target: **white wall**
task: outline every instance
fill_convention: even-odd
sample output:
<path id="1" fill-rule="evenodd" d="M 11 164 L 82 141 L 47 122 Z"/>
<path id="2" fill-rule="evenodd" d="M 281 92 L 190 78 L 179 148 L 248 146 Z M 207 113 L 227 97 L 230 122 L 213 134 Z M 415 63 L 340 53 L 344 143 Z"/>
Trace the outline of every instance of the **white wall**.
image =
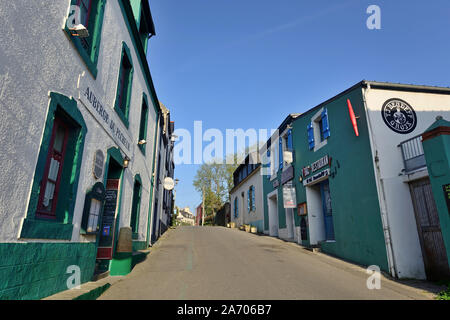
<path id="1" fill-rule="evenodd" d="M 446 119 L 450 119 L 450 96 L 424 93 L 369 89 L 366 95 L 368 113 L 372 135 L 372 149 L 373 155 L 378 154 L 379 160 L 379 178 L 377 182 L 379 189 L 379 198 L 385 198 L 387 214 L 390 226 L 395 260 L 399 277 L 425 278 L 423 259 L 417 231 L 416 221 L 408 184 L 403 182 L 403 177 L 399 176 L 404 166 L 401 151 L 398 145 L 408 139 L 421 134 L 435 121 L 437 115 L 441 115 Z M 400 134 L 393 131 L 383 122 L 381 111 L 384 102 L 392 98 L 398 98 L 407 102 L 415 111 L 418 119 L 417 126 L 414 131 L 408 134 Z M 382 209 L 383 203 L 379 203 Z"/>
<path id="2" fill-rule="evenodd" d="M 265 177 L 261 175 L 261 167 L 258 167 L 252 175 L 246 180 L 239 185 L 237 189 L 236 187 L 231 194 L 231 222 L 235 222 L 237 227 L 243 224 L 248 224 L 255 225 L 253 222 L 262 221 L 262 226 L 264 226 L 264 212 L 263 201 L 262 178 Z M 249 187 L 253 185 L 255 188 L 255 211 L 248 212 L 248 208 L 247 201 Z M 239 204 L 238 218 L 234 218 L 234 200 L 238 196 L 238 206 Z M 244 191 L 244 198 L 240 195 Z M 263 229 L 260 230 L 262 233 Z"/>
<path id="3" fill-rule="evenodd" d="M 139 232 L 139 240 L 145 240 L 148 214 L 150 177 L 151 172 L 156 115 L 133 44 L 117 1 L 107 1 L 105 9 L 98 63 L 98 74 L 96 80 L 92 77 L 71 41 L 62 29 L 69 12 L 70 1 L 53 1 L 50 6 L 48 1 L 40 0 L 31 1 L 17 0 L 3 3 L 0 7 L 0 19 L 4 28 L 0 34 L 0 138 L 0 160 L 2 164 L 0 171 L 0 241 L 16 242 L 20 234 L 22 221 L 25 218 L 49 104 L 48 92 L 52 91 L 77 99 L 78 107 L 83 116 L 88 128 L 84 149 L 73 221 L 74 227 L 72 241 L 94 241 L 93 237 L 80 236 L 79 231 L 86 192 L 94 183 L 103 179 L 94 180 L 92 172 L 94 152 L 100 148 L 106 157 L 107 149 L 117 145 L 98 123 L 79 99 L 81 90 L 78 86 L 80 76 L 84 74 L 83 80 L 97 90 L 97 94 L 110 115 L 120 123 L 113 109 L 116 93 L 122 46 L 122 40 L 126 42 L 131 52 L 134 70 L 128 133 L 132 141 L 132 155 L 129 168 L 125 170 L 120 226 L 128 226 L 130 222 L 134 174 L 140 173 L 143 185 Z M 135 145 L 138 139 L 143 91 L 148 95 L 149 104 L 146 157 L 142 155 Z"/>

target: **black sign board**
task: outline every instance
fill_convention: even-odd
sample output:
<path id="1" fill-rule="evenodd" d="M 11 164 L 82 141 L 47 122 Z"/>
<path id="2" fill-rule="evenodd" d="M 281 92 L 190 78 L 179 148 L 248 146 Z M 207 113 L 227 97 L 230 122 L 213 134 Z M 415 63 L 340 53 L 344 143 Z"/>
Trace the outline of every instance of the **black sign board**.
<path id="1" fill-rule="evenodd" d="M 447 208 L 450 215 L 450 184 L 448 184 L 443 186 L 444 196 L 446 200 L 447 206 Z"/>
<path id="2" fill-rule="evenodd" d="M 293 166 L 288 167 L 286 170 L 282 172 L 281 180 L 281 184 L 285 184 L 288 181 L 292 180 L 292 179 L 294 176 L 294 170 Z"/>
<path id="3" fill-rule="evenodd" d="M 105 197 L 105 201 L 102 222 L 102 226 L 100 230 L 100 234 L 99 247 L 113 247 L 113 240 L 115 220 L 115 215 L 117 204 L 118 190 L 106 190 Z"/>

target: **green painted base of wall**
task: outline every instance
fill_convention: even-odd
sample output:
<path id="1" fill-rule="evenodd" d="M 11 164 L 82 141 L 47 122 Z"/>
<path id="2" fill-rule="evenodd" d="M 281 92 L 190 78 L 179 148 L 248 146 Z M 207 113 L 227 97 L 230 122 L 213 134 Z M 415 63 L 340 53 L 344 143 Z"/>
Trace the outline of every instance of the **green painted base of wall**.
<path id="1" fill-rule="evenodd" d="M 96 251 L 94 243 L 0 243 L 0 300 L 28 300 L 41 299 L 67 289 L 67 281 L 72 274 L 67 272 L 67 268 L 72 265 L 79 266 L 81 271 L 80 279 L 82 283 L 90 281 L 94 272 Z"/>
<path id="2" fill-rule="evenodd" d="M 114 257 L 111 261 L 110 270 L 110 275 L 113 276 L 121 276 L 126 275 L 130 273 L 132 268 L 132 253 L 116 253 Z"/>
<path id="3" fill-rule="evenodd" d="M 384 257 L 372 254 L 374 253 L 367 251 L 360 254 L 354 250 L 353 246 L 357 245 L 357 243 L 353 244 L 352 248 L 346 248 L 346 246 L 341 244 L 337 242 L 321 242 L 320 247 L 323 252 L 347 261 L 353 263 L 360 265 L 367 266 L 372 265 L 376 265 L 383 271 L 388 273 L 390 272 L 387 261 Z M 361 252 L 363 249 L 361 247 Z"/>
<path id="4" fill-rule="evenodd" d="M 147 246 L 146 241 L 135 241 L 133 240 L 132 244 L 132 248 L 133 252 L 136 251 L 143 250 L 147 249 Z"/>

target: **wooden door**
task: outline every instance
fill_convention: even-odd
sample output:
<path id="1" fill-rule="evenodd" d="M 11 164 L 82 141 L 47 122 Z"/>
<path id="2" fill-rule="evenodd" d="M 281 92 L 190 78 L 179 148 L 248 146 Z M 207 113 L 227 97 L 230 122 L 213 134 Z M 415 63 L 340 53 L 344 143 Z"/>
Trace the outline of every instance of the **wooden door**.
<path id="1" fill-rule="evenodd" d="M 410 183 L 411 194 L 412 196 L 417 225 L 418 232 L 422 250 L 427 277 L 430 280 L 436 280 L 450 278 L 450 273 L 446 251 L 441 231 L 438 214 L 431 187 L 430 180 L 428 178 Z"/>

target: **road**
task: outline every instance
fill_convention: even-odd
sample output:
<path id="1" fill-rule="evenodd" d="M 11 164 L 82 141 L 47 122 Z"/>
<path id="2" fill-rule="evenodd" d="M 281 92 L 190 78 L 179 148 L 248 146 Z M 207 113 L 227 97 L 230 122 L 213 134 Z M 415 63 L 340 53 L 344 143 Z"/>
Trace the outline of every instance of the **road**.
<path id="1" fill-rule="evenodd" d="M 251 234 L 239 230 L 220 227 L 178 227 L 168 231 L 158 242 L 145 261 L 137 265 L 129 275 L 106 291 L 99 299 L 149 299 L 176 300 L 223 299 L 227 300 L 266 299 L 284 300 L 311 299 L 428 299 L 433 296 L 423 290 L 382 277 L 380 290 L 368 290 L 366 283 L 368 276 L 363 268 L 319 253 L 314 253 L 293 243 L 270 237 Z"/>

